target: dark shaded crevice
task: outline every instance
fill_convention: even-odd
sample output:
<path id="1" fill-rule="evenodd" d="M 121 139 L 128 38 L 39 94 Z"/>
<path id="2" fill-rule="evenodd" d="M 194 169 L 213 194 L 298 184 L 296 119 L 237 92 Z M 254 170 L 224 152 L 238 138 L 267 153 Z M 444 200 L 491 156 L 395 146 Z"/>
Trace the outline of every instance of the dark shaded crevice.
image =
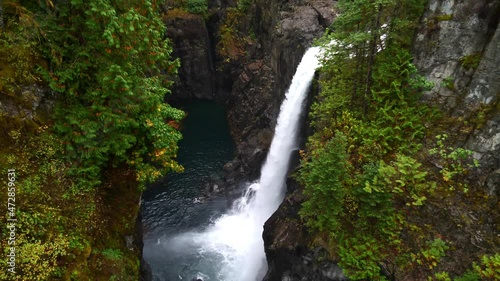
<path id="1" fill-rule="evenodd" d="M 329 27 L 329 21 L 325 18 L 324 17 L 314 6 L 311 6 L 314 11 L 316 11 L 317 15 L 317 18 L 319 25 L 325 29 Z"/>
<path id="2" fill-rule="evenodd" d="M 210 67 L 213 72 L 213 80 L 212 78 L 213 86 L 214 100 L 221 104 L 227 104 L 227 99 L 231 92 L 233 87 L 234 80 L 231 75 L 232 69 L 226 69 L 219 66 L 223 63 L 217 55 L 217 48 L 218 42 L 217 33 L 220 28 L 221 22 L 223 18 L 223 9 L 219 9 L 217 12 L 212 14 L 210 18 L 206 22 L 208 33 L 207 39 L 209 43 L 208 45 L 209 47 L 208 53 L 209 55 L 209 59 L 211 63 Z"/>
<path id="3" fill-rule="evenodd" d="M 211 89 L 212 95 L 216 101 L 217 100 L 218 86 L 216 82 L 217 75 L 216 70 L 216 65 L 215 61 L 216 55 L 215 48 L 216 50 L 215 37 L 215 27 L 220 19 L 218 18 L 215 19 L 215 23 L 210 20 L 218 14 L 214 14 L 214 16 L 207 21 L 205 23 L 207 31 L 207 35 L 206 39 L 208 48 L 207 52 L 208 60 L 208 66 L 211 76 Z"/>

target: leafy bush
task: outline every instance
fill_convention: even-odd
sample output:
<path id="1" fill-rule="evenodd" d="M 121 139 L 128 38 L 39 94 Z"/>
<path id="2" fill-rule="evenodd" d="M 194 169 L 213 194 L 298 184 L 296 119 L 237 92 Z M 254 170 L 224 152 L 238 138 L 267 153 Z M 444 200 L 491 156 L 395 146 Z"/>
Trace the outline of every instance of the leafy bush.
<path id="1" fill-rule="evenodd" d="M 252 0 L 238 0 L 237 7 L 238 5 L 238 10 L 242 11 L 243 12 L 247 12 L 250 7 L 252 3 Z"/>
<path id="2" fill-rule="evenodd" d="M 60 93 L 61 97 L 56 108 L 56 130 L 66 145 L 66 155 L 75 163 L 70 171 L 73 176 L 79 180 L 78 188 L 91 188 L 100 182 L 100 170 L 106 167 L 126 163 L 136 169 L 138 182 L 145 183 L 151 181 L 167 171 L 179 171 L 183 169 L 172 159 L 176 156 L 177 142 L 182 137 L 176 128 L 167 122 L 181 119 L 184 113 L 164 103 L 164 96 L 168 93 L 169 77 L 165 73 L 174 74 L 179 62 L 170 60 L 171 47 L 164 37 L 164 27 L 151 1 L 146 1 L 142 4 L 122 0 L 119 5 L 100 0 L 91 1 L 71 1 L 58 4 L 58 14 L 48 16 L 44 21 L 48 39 L 45 43 L 45 55 L 50 58 L 51 68 L 43 70 L 45 78 L 53 90 Z"/>
<path id="3" fill-rule="evenodd" d="M 301 214 L 306 219 L 309 226 L 322 230 L 332 231 L 336 230 L 340 227 L 337 215 L 341 215 L 342 207 L 342 203 L 346 195 L 345 191 L 342 187 L 342 182 L 347 174 L 348 165 L 346 150 L 346 137 L 339 133 L 323 146 L 317 148 L 309 158 L 308 161 L 304 161 L 300 173 L 300 181 L 308 187 L 303 193 L 311 199 L 304 203 Z"/>
<path id="4" fill-rule="evenodd" d="M 483 280 L 500 280 L 500 255 L 498 252 L 497 254 L 489 256 L 486 255 L 482 257 L 481 262 L 481 264 L 474 264 L 474 269 L 479 275 L 482 281 Z"/>
<path id="5" fill-rule="evenodd" d="M 0 152 L 1 156 L 0 167 L 4 170 L 15 167 L 17 176 L 16 181 L 16 202 L 22 202 L 16 205 L 16 250 L 18 259 L 16 265 L 16 277 L 9 276 L 4 263 L 0 265 L 0 280 L 47 280 L 53 277 L 61 275 L 66 269 L 62 262 L 66 259 L 71 259 L 75 252 L 73 241 L 79 241 L 86 242 L 86 229 L 93 214 L 86 209 L 93 205 L 92 198 L 93 194 L 81 194 L 75 198 L 64 199 L 64 195 L 69 189 L 71 181 L 67 176 L 67 164 L 63 156 L 62 144 L 50 131 L 50 126 L 41 126 L 36 132 L 10 131 L 8 139 L 2 139 L 2 142 L 11 144 L 7 152 Z M 7 250 L 9 247 L 6 240 L 1 240 L 1 248 Z M 2 178 L 2 184 L 6 184 Z M 0 217 L 4 217 L 4 211 Z"/>
<path id="6" fill-rule="evenodd" d="M 478 273 L 477 273 L 473 271 L 469 270 L 470 271 L 465 272 L 462 276 L 454 278 L 454 281 L 480 281 L 480 277 L 479 277 Z"/>
<path id="7" fill-rule="evenodd" d="M 477 69 L 480 63 L 483 56 L 483 54 L 481 53 L 476 53 L 474 54 L 468 55 L 463 57 L 459 60 L 462 66 L 467 69 L 473 69 L 473 70 Z"/>
<path id="8" fill-rule="evenodd" d="M 40 77 L 35 71 L 35 66 L 40 58 L 38 47 L 37 29 L 35 24 L 29 11 L 23 10 L 19 20 L 9 20 L 5 30 L 0 30 L 0 93 L 2 93 L 14 96 L 16 91 L 22 86 L 28 85 L 41 81 Z"/>
<path id="9" fill-rule="evenodd" d="M 104 249 L 106 250 L 102 251 L 102 255 L 106 258 L 112 260 L 121 260 L 123 257 L 123 255 L 121 251 L 117 249 Z"/>
<path id="10" fill-rule="evenodd" d="M 152 180 L 167 171 L 183 169 L 174 160 L 180 135 L 173 123 L 183 117 L 183 113 L 163 102 L 178 64 L 170 59 L 171 48 L 168 41 L 164 40 L 164 26 L 157 14 L 155 1 L 113 1 L 95 0 L 89 1 L 73 0 L 69 1 L 20 1 L 28 3 L 30 11 L 16 1 L 8 1 L 9 5 L 15 5 L 17 13 L 9 19 L 5 30 L 0 30 L 0 64 L 2 93 L 12 95 L 19 88 L 41 80 L 57 94 L 56 110 L 45 115 L 42 125 L 17 116 L 1 115 L 1 121 L 8 125 L 0 136 L 0 166 L 4 171 L 15 167 L 17 175 L 16 214 L 17 220 L 16 245 L 17 253 L 16 276 L 8 275 L 6 263 L 0 263 L 0 280 L 85 280 L 110 279 L 111 273 L 101 268 L 111 263 L 119 274 L 118 280 L 137 280 L 139 262 L 134 252 L 124 250 L 123 234 L 130 231 L 132 223 L 121 225 L 123 220 L 134 222 L 139 192 L 136 185 Z M 0 244 L 2 255 L 8 248 L 7 240 L 1 239 Z M 6 204 L 0 207 L 0 219 L 5 221 Z M 117 198 L 128 199 L 115 205 L 108 204 Z M 7 189 L 0 189 L 0 197 L 6 198 Z M 112 248 L 97 254 L 104 244 Z M 0 182 L 7 187 L 6 177 L 1 177 Z M 111 188 L 98 184 L 104 180 Z M 111 216 L 117 220 L 105 221 Z M 111 190 L 121 195 L 112 194 Z"/>
<path id="11" fill-rule="evenodd" d="M 186 0 L 185 5 L 186 10 L 191 13 L 196 14 L 204 15 L 207 13 L 208 9 L 208 4 L 207 0 Z"/>
<path id="12" fill-rule="evenodd" d="M 434 275 L 434 278 L 429 277 L 428 280 L 430 281 L 434 280 L 439 281 L 452 281 L 447 272 L 439 272 Z"/>

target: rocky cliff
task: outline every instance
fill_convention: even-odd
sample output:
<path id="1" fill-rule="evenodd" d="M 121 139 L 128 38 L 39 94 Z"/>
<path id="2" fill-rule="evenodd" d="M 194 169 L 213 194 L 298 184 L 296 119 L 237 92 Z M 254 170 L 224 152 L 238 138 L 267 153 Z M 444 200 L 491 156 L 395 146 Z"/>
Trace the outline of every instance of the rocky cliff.
<path id="1" fill-rule="evenodd" d="M 167 34 L 174 44 L 174 56 L 180 59 L 181 67 L 172 99 L 203 99 L 214 100 L 226 105 L 232 134 L 238 146 L 237 155 L 234 160 L 226 165 L 227 181 L 231 186 L 240 180 L 257 178 L 269 146 L 281 102 L 302 55 L 316 37 L 321 36 L 327 26 L 331 24 L 334 16 L 333 2 L 324 0 L 304 1 L 259 1 L 243 8 L 232 2 L 216 3 L 212 5 L 209 15 L 205 18 L 167 7 L 164 17 L 168 29 Z"/>
<path id="2" fill-rule="evenodd" d="M 169 37 L 173 40 L 175 48 L 174 55 L 180 58 L 181 64 L 179 79 L 180 84 L 173 95 L 178 99 L 213 99 L 226 105 L 232 134 L 237 144 L 237 156 L 224 167 L 228 185 L 234 187 L 240 181 L 257 178 L 271 142 L 276 121 L 282 100 L 305 50 L 310 46 L 315 38 L 319 38 L 335 17 L 334 1 L 322 0 L 294 1 L 272 1 L 256 0 L 243 12 L 230 3 L 216 6 L 217 11 L 204 23 L 199 16 L 180 14 L 170 10 L 165 16 Z M 323 250 L 310 251 L 307 247 L 307 231 L 300 223 L 297 212 L 300 207 L 300 201 L 288 200 L 290 206 L 284 205 L 266 225 L 265 241 L 268 246 L 267 253 L 269 257 L 270 271 L 266 280 L 281 280 L 282 275 L 296 276 L 297 272 L 314 280 L 342 275 L 339 269 L 333 264 L 324 260 L 325 254 Z M 212 77 L 215 68 L 215 89 L 207 84 L 208 77 Z M 274 231 L 289 234 L 288 238 L 293 238 L 293 242 L 274 234 Z M 214 55 L 212 65 L 208 59 L 211 51 Z M 298 185 L 290 184 L 290 192 Z M 210 69 L 197 70 L 197 67 L 208 67 Z M 200 89 L 199 93 L 191 92 L 195 89 Z M 235 36 L 244 40 L 234 40 Z M 207 51 L 206 47 L 216 48 Z M 304 266 L 295 267 L 304 262 Z M 207 44 L 211 38 L 212 43 Z M 296 246 L 290 247 L 290 243 Z"/>
<path id="3" fill-rule="evenodd" d="M 415 63 L 419 69 L 434 85 L 433 89 L 426 94 L 426 100 L 438 104 L 457 122 L 449 132 L 455 136 L 457 145 L 467 147 L 475 152 L 475 158 L 479 160 L 482 168 L 481 182 L 491 195 L 495 194 L 499 195 L 500 189 L 500 84 L 500 30 L 498 26 L 500 18 L 500 2 L 492 0 L 441 1 L 435 0 L 429 2 L 414 44 Z"/>
<path id="4" fill-rule="evenodd" d="M 254 59 L 244 64 L 242 70 L 233 85 L 233 89 L 227 101 L 229 111 L 228 117 L 233 135 L 238 144 L 238 154 L 235 160 L 226 168 L 230 182 L 242 176 L 252 179 L 257 177 L 271 141 L 276 120 L 282 100 L 303 54 L 312 43 L 313 39 L 317 38 L 322 35 L 326 27 L 333 21 L 334 15 L 333 2 L 324 0 L 306 1 L 265 1 L 257 0 L 250 8 L 251 28 L 258 39 L 258 50 L 254 52 Z"/>
<path id="5" fill-rule="evenodd" d="M 179 59 L 181 66 L 172 90 L 173 94 L 172 99 L 200 99 L 213 100 L 215 88 L 214 80 L 215 72 L 211 51 L 210 39 L 206 23 L 202 16 L 188 13 L 179 9 L 174 9 L 166 12 L 164 16 L 164 20 L 167 27 L 167 36 L 173 44 L 174 49 L 172 56 Z"/>

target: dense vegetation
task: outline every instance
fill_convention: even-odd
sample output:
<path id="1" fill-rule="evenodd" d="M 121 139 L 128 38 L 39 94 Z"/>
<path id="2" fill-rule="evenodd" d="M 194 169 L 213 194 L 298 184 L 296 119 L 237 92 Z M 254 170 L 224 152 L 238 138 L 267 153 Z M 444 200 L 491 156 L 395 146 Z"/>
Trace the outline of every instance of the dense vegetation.
<path id="1" fill-rule="evenodd" d="M 477 165 L 471 158 L 472 151 L 452 147 L 447 135 L 431 130 L 444 121 L 438 109 L 420 102 L 421 95 L 430 85 L 420 76 L 412 64 L 411 47 L 414 32 L 427 1 L 359 0 L 355 1 L 338 1 L 340 15 L 320 43 L 326 50 L 322 60 L 321 91 L 312 108 L 311 116 L 315 134 L 309 139 L 307 149 L 303 152 L 302 167 L 297 176 L 305 188 L 304 193 L 307 198 L 300 213 L 307 224 L 328 247 L 332 258 L 336 260 L 352 280 L 384 280 L 389 278 L 419 280 L 450 280 L 447 268 L 440 267 L 440 261 L 450 255 L 449 249 L 462 247 L 442 229 L 443 220 L 453 205 L 462 206 L 472 202 L 478 206 L 485 206 L 487 201 L 472 201 L 466 175 L 473 172 Z M 493 280 L 500 277 L 498 256 L 493 248 L 476 250 L 476 256 L 484 255 L 482 262 L 477 259 L 472 269 L 461 280 Z M 461 269 L 453 268 L 455 277 Z"/>
<path id="2" fill-rule="evenodd" d="M 123 234 L 133 235 L 140 187 L 168 171 L 178 171 L 182 169 L 175 161 L 177 142 L 181 137 L 174 123 L 183 117 L 183 113 L 163 102 L 171 79 L 179 64 L 170 59 L 171 48 L 164 36 L 164 29 L 155 0 L 119 1 L 92 0 L 50 1 L 1 1 L 1 17 L 5 22 L 0 31 L 0 95 L 2 104 L 13 105 L 4 107 L 0 116 L 2 124 L 0 165 L 5 173 L 1 181 L 3 186 L 7 186 L 6 169 L 16 169 L 16 206 L 13 210 L 18 221 L 16 228 L 16 275 L 11 275 L 2 261 L 0 268 L 0 280 L 137 280 L 138 269 L 137 250 L 123 241 Z M 9 247 L 7 241 L 8 229 L 2 228 L 2 256 L 6 257 Z M 6 204 L 2 203 L 0 218 L 5 222 Z M 2 198 L 7 198 L 7 189 L 2 187 Z"/>

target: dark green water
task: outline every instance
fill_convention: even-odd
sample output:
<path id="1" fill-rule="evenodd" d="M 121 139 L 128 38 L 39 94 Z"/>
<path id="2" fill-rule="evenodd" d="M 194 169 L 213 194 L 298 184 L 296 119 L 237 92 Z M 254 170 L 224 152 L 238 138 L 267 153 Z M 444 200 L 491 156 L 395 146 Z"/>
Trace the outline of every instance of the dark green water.
<path id="1" fill-rule="evenodd" d="M 186 254 L 187 249 L 177 248 L 166 242 L 177 234 L 193 230 L 201 230 L 227 210 L 227 198 L 213 198 L 209 200 L 203 199 L 203 190 L 208 182 L 221 177 L 222 168 L 225 163 L 232 159 L 235 147 L 230 135 L 225 110 L 221 105 L 209 102 L 195 102 L 182 107 L 188 114 L 183 123 L 182 129 L 183 139 L 179 144 L 178 161 L 186 168 L 184 173 L 170 175 L 149 187 L 143 195 L 142 204 L 142 211 L 144 230 L 144 258 L 152 267 L 154 280 L 189 280 L 197 274 L 193 269 L 193 264 L 197 262 L 195 257 Z"/>

